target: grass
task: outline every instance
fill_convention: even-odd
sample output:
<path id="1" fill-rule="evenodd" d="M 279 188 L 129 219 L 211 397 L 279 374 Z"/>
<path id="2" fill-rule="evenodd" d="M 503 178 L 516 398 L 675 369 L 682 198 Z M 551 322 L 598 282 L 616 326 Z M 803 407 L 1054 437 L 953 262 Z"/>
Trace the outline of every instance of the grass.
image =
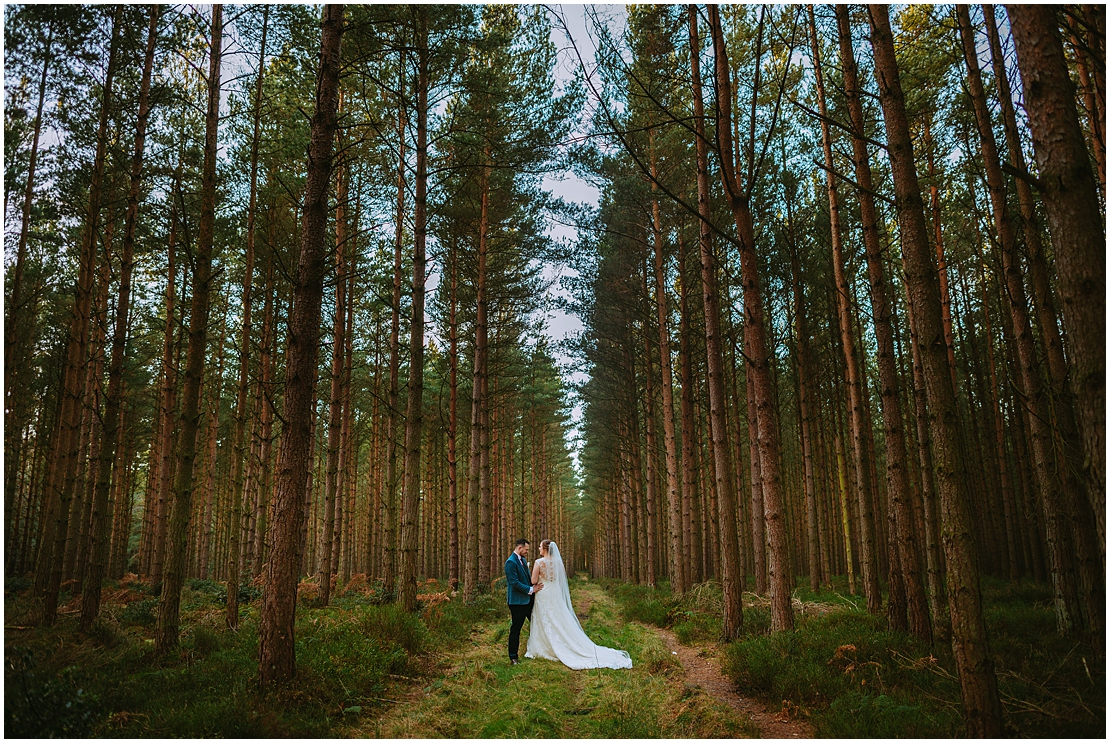
<path id="1" fill-rule="evenodd" d="M 960 737 L 964 732 L 959 686 L 950 645 L 939 641 L 927 648 L 914 637 L 887 629 L 885 617 L 868 615 L 861 596 L 850 596 L 841 578 L 831 589 L 814 592 L 801 585 L 794 593 L 795 631 L 771 634 L 768 599 L 745 593 L 743 636 L 723 646 L 723 671 L 746 693 L 763 699 L 771 709 L 787 706 L 809 717 L 819 737 Z M 1008 734 L 1025 737 L 1105 738 L 1105 665 L 1094 658 L 1090 645 L 1056 635 L 1048 587 L 1028 582 L 1012 583 L 983 579 L 985 614 Z M 679 598 L 670 595 L 665 585 L 658 589 L 607 581 L 603 584 L 625 617 L 671 628 L 681 643 L 693 646 L 720 640 L 720 589 L 715 583 L 703 584 Z"/>
<path id="2" fill-rule="evenodd" d="M 562 738 L 741 737 L 756 734 L 751 725 L 699 689 L 683 685 L 681 668 L 651 627 L 668 626 L 685 645 L 704 645 L 720 641 L 720 589 L 710 582 L 675 598 L 668 591 L 604 580 L 573 582 L 576 607 L 591 603 L 583 627 L 595 642 L 629 651 L 634 669 L 572 671 L 555 662 L 527 659 L 511 667 L 503 655 L 509 621 L 500 592 L 489 593 L 468 604 L 447 597 L 439 583 L 425 584 L 418 614 L 400 612 L 379 587 L 356 580 L 339 590 L 330 608 L 299 604 L 296 621 L 298 676 L 293 683 L 271 694 L 257 690 L 258 589 L 245 591 L 239 631 L 225 630 L 222 586 L 194 580 L 182 592 L 181 647 L 165 656 L 154 650 L 156 588 L 133 581 L 106 587 L 102 617 L 88 636 L 77 633 L 77 602 L 64 594 L 58 622 L 48 629 L 37 625 L 38 609 L 24 580 L 5 584 L 5 733 L 13 737 L 555 737 Z M 820 737 L 958 737 L 965 731 L 954 664 L 947 643 L 926 647 L 912 637 L 888 630 L 884 618 L 867 615 L 860 600 L 836 584 L 833 591 L 795 591 L 796 630 L 771 635 L 766 597 L 745 594 L 744 635 L 720 648 L 725 672 L 746 693 L 808 717 Z M 1047 587 L 1026 582 L 1014 584 L 984 579 L 985 610 L 1008 734 L 1021 737 L 1102 738 L 1105 734 L 1105 669 L 1086 644 L 1056 636 Z"/>
<path id="3" fill-rule="evenodd" d="M 575 582 L 575 598 L 593 602 L 583 626 L 596 642 L 628 650 L 636 666 L 629 670 L 572 671 L 553 661 L 527 660 L 514 668 L 504 657 L 509 618 L 500 593 L 491 592 L 468 604 L 447 597 L 438 583 L 425 584 L 419 614 L 402 613 L 377 587 L 355 579 L 326 609 L 313 606 L 314 585 L 303 584 L 296 617 L 297 678 L 282 689 L 264 694 L 257 687 L 259 592 L 244 593 L 238 632 L 225 629 L 223 587 L 209 581 L 190 581 L 182 593 L 181 647 L 163 656 L 153 648 L 157 588 L 135 581 L 106 587 L 102 618 L 87 636 L 76 632 L 78 602 L 63 594 L 61 614 L 53 627 L 39 627 L 36 603 L 27 597 L 29 586 L 15 581 L 6 586 L 5 734 L 15 737 L 559 737 L 740 737 L 753 734 L 753 728 L 703 692 L 685 690 L 677 662 L 650 629 L 623 621 L 612 600 L 593 584 Z"/>
<path id="4" fill-rule="evenodd" d="M 380 602 L 370 586 L 341 594 L 335 606 L 319 609 L 299 604 L 295 630 L 298 674 L 293 683 L 271 694 L 258 691 L 257 672 L 259 593 L 246 593 L 238 632 L 225 630 L 222 586 L 197 580 L 182 591 L 181 647 L 166 656 L 155 653 L 153 632 L 156 603 L 151 587 L 136 583 L 108 586 L 101 620 L 87 637 L 76 632 L 77 614 L 62 613 L 53 628 L 36 626 L 36 605 L 15 587 L 6 586 L 5 679 L 5 732 L 18 737 L 317 737 L 330 736 L 359 716 L 381 711 L 399 687 L 407 687 L 432 664 L 432 651 L 458 645 L 459 628 L 499 615 L 495 597 L 487 596 L 467 607 L 460 601 L 428 602 L 417 616 Z M 423 590 L 434 592 L 440 586 L 426 585 Z"/>
<path id="5" fill-rule="evenodd" d="M 681 668 L 659 638 L 647 627 L 623 621 L 613 601 L 598 585 L 577 580 L 572 588 L 576 608 L 591 603 L 583 628 L 596 643 L 628 650 L 634 663 L 631 670 L 599 669 L 575 672 L 556 662 L 525 658 L 517 667 L 507 664 L 504 645 L 509 623 L 507 615 L 472 626 L 470 638 L 459 653 L 453 653 L 442 677 L 422 689 L 418 696 L 393 706 L 384 716 L 348 730 L 353 736 L 443 738 L 621 738 L 752 737 L 756 730 L 721 703 L 697 690 L 688 690 L 681 682 Z M 526 646 L 528 624 L 522 636 L 522 649 Z"/>

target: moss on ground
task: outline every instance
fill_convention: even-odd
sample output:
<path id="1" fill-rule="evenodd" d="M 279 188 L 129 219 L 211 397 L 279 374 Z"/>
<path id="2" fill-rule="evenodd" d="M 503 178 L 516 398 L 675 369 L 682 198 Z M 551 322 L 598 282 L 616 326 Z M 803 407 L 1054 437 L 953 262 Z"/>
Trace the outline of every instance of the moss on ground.
<path id="1" fill-rule="evenodd" d="M 698 690 L 688 690 L 682 682 L 681 667 L 656 635 L 641 625 L 624 622 L 614 602 L 598 585 L 576 580 L 571 591 L 577 607 L 589 600 L 590 608 L 582 629 L 597 643 L 627 650 L 634 661 L 632 670 L 601 669 L 574 671 L 556 662 L 526 658 L 516 667 L 507 662 L 504 644 L 509 622 L 507 610 L 500 619 L 474 626 L 468 647 L 451 657 L 452 667 L 413 698 L 399 703 L 379 719 L 367 719 L 347 732 L 354 736 L 451 738 L 688 738 L 753 737 L 757 730 L 726 706 Z M 528 634 L 528 624 L 522 636 L 522 656 Z"/>
<path id="2" fill-rule="evenodd" d="M 958 737 L 964 734 L 959 685 L 949 643 L 938 641 L 929 648 L 910 635 L 889 630 L 884 616 L 867 615 L 860 596 L 850 596 L 841 578 L 828 590 L 813 592 L 801 586 L 794 592 L 795 630 L 771 635 L 767 597 L 745 594 L 744 629 L 740 639 L 722 646 L 723 670 L 741 692 L 761 699 L 773 710 L 786 706 L 808 717 L 820 737 Z M 1056 635 L 1049 587 L 1029 582 L 1008 583 L 984 577 L 983 588 L 985 614 L 1007 729 L 1014 737 L 1105 738 L 1105 665 L 1097 661 L 1089 643 Z M 720 641 L 720 588 L 714 583 L 703 584 L 683 597 L 672 596 L 667 589 L 601 581 L 625 616 L 671 628 L 682 644 L 697 645 Z"/>

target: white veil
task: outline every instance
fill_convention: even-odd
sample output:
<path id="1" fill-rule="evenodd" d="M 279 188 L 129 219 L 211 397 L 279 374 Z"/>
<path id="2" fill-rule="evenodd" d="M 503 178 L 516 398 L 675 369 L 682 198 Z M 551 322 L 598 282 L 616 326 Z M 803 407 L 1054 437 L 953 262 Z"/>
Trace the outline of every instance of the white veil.
<path id="1" fill-rule="evenodd" d="M 566 571 L 559 549 L 555 542 L 548 542 L 546 559 L 548 564 L 545 572 L 550 580 L 544 586 L 537 601 L 526 657 L 539 657 L 561 661 L 571 669 L 600 668 L 632 668 L 632 660 L 626 651 L 596 645 L 584 631 L 572 605 Z"/>
<path id="2" fill-rule="evenodd" d="M 573 608 L 569 592 L 569 584 L 564 564 L 562 560 L 558 546 L 553 540 L 547 544 L 548 556 L 553 581 L 558 587 L 558 598 L 560 603 L 567 611 L 581 630 L 581 626 Z"/>

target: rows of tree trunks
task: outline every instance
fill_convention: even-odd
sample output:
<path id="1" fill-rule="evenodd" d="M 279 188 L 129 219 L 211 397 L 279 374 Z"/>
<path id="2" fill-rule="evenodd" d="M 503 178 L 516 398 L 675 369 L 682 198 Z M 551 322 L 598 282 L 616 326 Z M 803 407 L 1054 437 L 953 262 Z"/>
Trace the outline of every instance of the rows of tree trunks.
<path id="1" fill-rule="evenodd" d="M 1002 718 L 980 591 L 980 575 L 1052 582 L 1059 632 L 1089 638 L 1102 653 L 1105 579 L 1103 510 L 1104 131 L 1100 76 L 1105 66 L 1104 10 L 1096 6 L 1011 6 L 1004 21 L 994 6 L 927 7 L 842 6 L 654 7 L 629 9 L 627 31 L 619 38 L 596 22 L 611 97 L 596 89 L 598 134 L 613 144 L 593 161 L 602 191 L 599 235 L 577 299 L 587 332 L 581 348 L 592 364 L 585 397 L 585 492 L 594 511 L 587 554 L 592 572 L 642 582 L 668 581 L 676 593 L 713 579 L 724 589 L 724 635 L 738 633 L 741 589 L 771 594 L 772 630 L 791 628 L 790 593 L 800 575 L 816 590 L 838 574 L 896 629 L 952 641 L 970 735 L 1001 736 Z"/>
<path id="2" fill-rule="evenodd" d="M 227 582 L 227 625 L 238 626 L 240 594 L 248 584 L 263 588 L 260 679 L 277 683 L 295 672 L 292 616 L 302 578 L 316 585 L 307 600 L 326 605 L 333 591 L 367 584 L 413 610 L 424 578 L 463 581 L 467 594 L 491 590 L 507 548 L 521 535 L 559 539 L 572 564 L 580 560 L 576 491 L 567 442 L 567 391 L 536 314 L 546 286 L 535 262 L 555 250 L 540 217 L 555 206 L 532 198 L 580 99 L 552 89 L 550 28 L 541 10 L 327 6 L 314 43 L 312 9 L 289 6 L 227 8 L 21 8 L 8 26 L 18 47 L 13 63 L 36 71 L 38 103 L 23 187 L 20 238 L 7 306 L 6 572 L 33 575 L 47 623 L 76 599 L 84 632 L 98 620 L 102 586 L 133 573 L 159 587 L 158 646 L 166 651 L 178 643 L 181 593 L 190 578 Z M 73 126 L 79 111 L 44 119 L 43 109 L 75 87 L 94 91 L 93 132 Z M 229 85 L 220 69 L 228 43 L 252 50 L 255 72 Z M 60 137 L 45 188 L 35 189 L 43 127 Z M 83 208 L 56 214 L 58 181 L 83 194 Z M 101 58 L 85 75 L 56 72 L 57 57 Z M 527 148 L 512 129 L 474 125 L 516 119 L 531 121 Z M 452 278 L 426 293 L 428 271 Z M 52 265 L 53 244 L 74 247 Z M 130 132 L 130 151 L 111 144 Z M 473 385 L 459 386 L 472 366 Z"/>
<path id="3" fill-rule="evenodd" d="M 573 42 L 561 69 L 554 38 L 567 21 L 544 6 L 21 6 L 6 15 L 5 224 L 5 572 L 41 597 L 43 623 L 79 611 L 81 632 L 96 626 L 105 582 L 132 574 L 158 587 L 158 649 L 178 644 L 180 599 L 192 579 L 226 583 L 228 627 L 238 627 L 242 592 L 262 588 L 260 681 L 275 684 L 293 676 L 296 602 L 327 605 L 337 592 L 364 585 L 415 611 L 426 578 L 442 578 L 466 600 L 496 584 L 504 554 L 518 536 L 558 540 L 571 568 L 685 592 L 710 580 L 721 584 L 725 639 L 743 631 L 742 591 L 770 594 L 772 632 L 793 628 L 791 593 L 801 575 L 815 591 L 839 576 L 895 629 L 953 645 L 970 735 L 1002 735 L 1002 718 L 980 591 L 981 576 L 1051 582 L 1059 633 L 1089 638 L 1101 654 L 1105 624 L 1105 8 L 1095 6 L 903 6 L 661 6 L 629 7 L 623 24 L 592 11 L 595 61 Z M 571 458 L 570 390 L 545 331 L 554 264 L 570 266 L 559 300 L 585 327 L 563 347 L 580 357 L 578 463 Z M 597 211 L 561 202 L 543 190 L 544 175 L 573 168 L 601 190 Z M 573 250 L 550 236 L 553 222 L 580 227 Z"/>

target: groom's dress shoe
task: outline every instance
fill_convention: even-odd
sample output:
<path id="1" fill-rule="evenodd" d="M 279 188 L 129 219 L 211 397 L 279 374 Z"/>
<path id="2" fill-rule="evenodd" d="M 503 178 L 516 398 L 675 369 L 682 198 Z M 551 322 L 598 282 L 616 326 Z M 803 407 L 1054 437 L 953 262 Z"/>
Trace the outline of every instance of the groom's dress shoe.
<path id="1" fill-rule="evenodd" d="M 510 660 L 510 664 L 514 666 L 519 664 L 519 660 L 515 658 L 511 658 Z"/>

